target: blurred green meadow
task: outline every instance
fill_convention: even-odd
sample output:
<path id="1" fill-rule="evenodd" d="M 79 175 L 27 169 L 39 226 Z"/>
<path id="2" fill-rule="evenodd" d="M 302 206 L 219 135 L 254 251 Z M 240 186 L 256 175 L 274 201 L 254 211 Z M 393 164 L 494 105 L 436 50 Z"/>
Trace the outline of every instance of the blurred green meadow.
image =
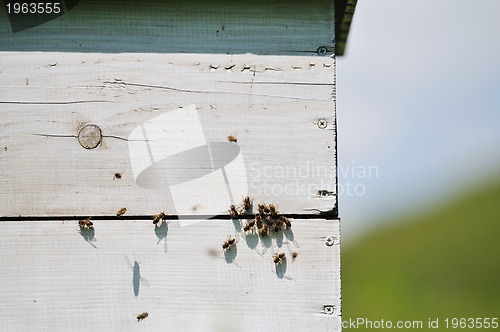
<path id="1" fill-rule="evenodd" d="M 424 326 L 417 331 L 446 331 L 444 318 L 500 318 L 500 177 L 485 185 L 461 196 L 453 202 L 432 211 L 423 211 L 419 216 L 409 216 L 396 221 L 342 248 L 342 299 L 343 321 L 365 318 L 373 321 L 388 320 L 394 322 L 408 320 L 421 320 Z M 353 328 L 345 325 L 344 331 L 380 331 L 385 329 Z M 429 318 L 433 320 L 439 317 L 439 329 L 427 328 Z M 448 329 L 469 331 L 486 330 L 476 328 Z"/>

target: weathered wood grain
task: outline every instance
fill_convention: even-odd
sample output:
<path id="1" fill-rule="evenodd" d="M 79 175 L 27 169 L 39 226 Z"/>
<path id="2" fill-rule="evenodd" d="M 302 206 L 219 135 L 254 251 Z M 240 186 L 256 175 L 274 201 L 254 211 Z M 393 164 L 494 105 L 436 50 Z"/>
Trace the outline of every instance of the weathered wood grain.
<path id="1" fill-rule="evenodd" d="M 276 203 L 282 213 L 315 214 L 333 209 L 336 205 L 334 82 L 334 59 L 327 57 L 284 57 L 240 55 L 109 54 L 2 52 L 0 59 L 0 216 L 40 216 L 113 215 L 120 207 L 127 207 L 129 215 L 149 215 L 163 210 L 170 214 L 225 214 L 231 202 L 238 203 L 244 193 L 236 190 L 223 206 L 213 207 L 209 200 L 221 201 L 227 190 L 223 193 L 209 182 L 195 183 L 198 190 L 173 187 L 161 182 L 156 173 L 150 173 L 150 180 L 139 181 L 134 159 L 140 164 L 157 162 L 170 147 L 195 146 L 198 139 L 204 139 L 210 144 L 222 144 L 222 157 L 213 162 L 224 164 L 226 156 L 238 155 L 231 171 L 226 168 L 225 179 L 245 186 L 256 202 Z M 142 133 L 142 125 L 175 110 L 195 110 L 203 134 L 199 137 L 180 135 L 184 128 L 176 123 L 167 130 L 177 130 L 178 134 L 170 134 L 169 142 L 161 136 L 149 140 L 144 136 L 130 136 L 135 129 Z M 188 170 L 203 171 L 204 167 L 190 162 L 186 164 L 154 164 L 169 175 L 168 183 L 186 183 Z M 78 143 L 77 134 L 84 124 L 94 124 L 102 130 L 102 142 L 96 149 L 85 149 Z M 237 143 L 226 142 L 228 134 L 237 137 Z M 325 128 L 320 129 L 319 119 L 324 119 Z M 145 152 L 137 154 L 131 150 Z"/>
<path id="2" fill-rule="evenodd" d="M 175 220 L 157 230 L 150 221 L 106 221 L 94 220 L 94 234 L 79 235 L 76 221 L 21 222 L 17 221 L 0 222 L 0 259 L 1 311 L 0 330 L 5 331 L 58 331 L 62 330 L 83 331 L 175 330 L 208 331 L 340 331 L 340 271 L 339 220 L 293 220 L 291 232 L 272 237 L 269 241 L 243 236 L 239 231 L 239 224 L 230 220 L 201 221 L 184 228 Z M 238 242 L 233 252 L 224 254 L 220 245 L 229 235 L 237 236 Z M 286 263 L 277 268 L 272 259 L 273 253 L 281 251 L 287 253 Z M 150 315 L 144 320 L 137 323 L 136 316 L 145 311 Z M 334 241 L 330 247 L 324 243 L 330 236 Z M 141 280 L 132 265 L 138 264 Z M 324 311 L 323 306 L 333 306 L 333 311 Z M 294 261 L 291 256 L 292 251 L 299 253 Z"/>
<path id="3" fill-rule="evenodd" d="M 11 51 L 105 52 L 110 53 L 133 52 L 146 53 L 151 52 L 158 53 L 243 54 L 308 55 L 315 54 L 320 46 L 333 51 L 334 27 L 334 8 L 333 1 L 325 0 L 306 2 L 299 0 L 251 1 L 236 0 L 230 1 L 222 0 L 209 2 L 197 0 L 171 1 L 155 0 L 139 1 L 130 0 L 118 1 L 80 0 L 76 6 L 61 16 L 48 22 L 29 29 L 13 33 L 6 14 L 0 22 L 0 50 Z M 30 20 L 29 15 L 25 15 L 24 20 Z"/>

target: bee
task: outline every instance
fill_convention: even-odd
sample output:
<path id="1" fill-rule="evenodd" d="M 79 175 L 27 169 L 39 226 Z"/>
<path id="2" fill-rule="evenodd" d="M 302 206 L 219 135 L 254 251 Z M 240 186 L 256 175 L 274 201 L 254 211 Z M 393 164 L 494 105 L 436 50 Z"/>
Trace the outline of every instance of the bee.
<path id="1" fill-rule="evenodd" d="M 124 208 L 119 209 L 116 214 L 118 216 L 122 216 L 126 213 L 127 209 L 123 207 Z"/>
<path id="2" fill-rule="evenodd" d="M 229 135 L 228 137 L 227 135 L 227 140 L 230 142 L 237 143 L 237 138 L 235 136 L 231 135 Z"/>
<path id="3" fill-rule="evenodd" d="M 292 252 L 291 256 L 292 254 L 292 262 L 297 258 L 298 254 L 297 252 Z"/>
<path id="4" fill-rule="evenodd" d="M 83 219 L 79 220 L 79 225 L 81 229 L 86 229 L 93 228 L 93 223 L 88 219 Z"/>
<path id="5" fill-rule="evenodd" d="M 280 252 L 282 253 L 278 253 L 273 256 L 273 260 L 275 264 L 280 264 L 286 259 L 285 254 L 284 252 Z"/>
<path id="6" fill-rule="evenodd" d="M 146 312 L 144 312 L 142 313 L 137 316 L 137 320 L 140 321 L 148 317 L 148 313 Z"/>
<path id="7" fill-rule="evenodd" d="M 122 177 L 121 173 L 118 173 L 118 172 L 114 174 L 114 176 L 113 180 L 116 179 L 121 179 Z"/>
<path id="8" fill-rule="evenodd" d="M 273 224 L 273 218 L 270 216 L 266 216 L 264 220 L 265 220 L 266 223 L 270 226 L 274 225 Z"/>
<path id="9" fill-rule="evenodd" d="M 256 221 L 253 219 L 249 221 L 244 225 L 243 230 L 246 232 L 250 231 L 251 229 L 253 233 L 253 231 Z"/>
<path id="10" fill-rule="evenodd" d="M 264 224 L 260 229 L 259 227 L 258 232 L 261 237 L 263 237 L 269 235 L 269 229 L 267 224 Z"/>
<path id="11" fill-rule="evenodd" d="M 286 217 L 285 216 L 281 216 L 279 219 L 279 220 L 287 229 L 291 228 L 291 224 L 290 220 Z"/>
<path id="12" fill-rule="evenodd" d="M 268 208 L 269 208 L 269 210 L 270 214 L 274 217 L 275 215 L 276 217 L 279 212 L 274 204 L 270 204 Z"/>
<path id="13" fill-rule="evenodd" d="M 261 215 L 265 214 L 265 211 L 264 213 L 266 206 L 265 204 L 258 204 L 258 210 Z"/>
<path id="14" fill-rule="evenodd" d="M 225 250 L 229 249 L 235 245 L 236 241 L 232 236 L 229 236 L 227 240 L 226 241 L 222 243 L 222 247 L 224 251 Z"/>
<path id="15" fill-rule="evenodd" d="M 161 222 L 164 220 L 165 216 L 164 212 L 160 212 L 159 214 L 153 216 L 153 224 L 155 224 L 157 226 L 161 225 Z"/>
<path id="16" fill-rule="evenodd" d="M 228 211 L 231 217 L 234 218 L 238 216 L 239 214 L 238 210 L 237 210 L 235 205 L 233 203 L 230 207 L 230 210 Z"/>
<path id="17" fill-rule="evenodd" d="M 252 202 L 249 196 L 245 196 L 247 197 L 244 197 L 243 202 L 243 207 L 245 211 L 246 211 L 250 210 L 252 206 Z"/>
<path id="18" fill-rule="evenodd" d="M 281 229 L 281 224 L 279 222 L 275 222 L 272 226 L 273 231 L 276 233 L 278 233 Z"/>
<path id="19" fill-rule="evenodd" d="M 271 211 L 269 206 L 264 204 L 263 210 L 265 214 L 269 214 Z"/>
<path id="20" fill-rule="evenodd" d="M 255 218 L 254 220 L 257 225 L 258 230 L 259 229 L 262 228 L 262 216 L 261 218 L 260 214 L 255 214 Z"/>

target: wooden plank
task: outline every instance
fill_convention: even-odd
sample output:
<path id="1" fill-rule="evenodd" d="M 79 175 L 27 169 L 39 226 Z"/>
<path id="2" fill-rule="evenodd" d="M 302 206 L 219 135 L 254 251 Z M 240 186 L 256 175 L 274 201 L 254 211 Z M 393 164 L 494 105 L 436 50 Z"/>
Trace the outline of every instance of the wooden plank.
<path id="1" fill-rule="evenodd" d="M 109 52 L 114 53 L 129 52 L 150 53 L 195 53 L 242 54 L 246 53 L 261 54 L 298 55 L 316 54 L 317 50 L 333 51 L 334 27 L 334 16 L 333 1 L 325 0 L 306 2 L 300 0 L 250 1 L 237 0 L 229 1 L 223 0 L 207 2 L 198 0 L 174 1 L 151 0 L 143 1 L 128 0 L 118 1 L 80 0 L 73 8 L 62 15 L 43 24 L 28 29 L 13 33 L 14 26 L 31 26 L 30 22 L 35 16 L 26 15 L 11 22 L 6 19 L 0 22 L 0 50 L 9 51 Z"/>
<path id="2" fill-rule="evenodd" d="M 0 321 L 0 329 L 12 331 L 65 330 L 85 331 L 106 330 L 127 330 L 258 331 L 340 331 L 340 269 L 339 220 L 292 220 L 292 230 L 264 240 L 256 236 L 244 236 L 237 221 L 225 220 L 202 221 L 183 228 L 176 220 L 164 225 L 156 230 L 150 221 L 106 221 L 94 220 L 94 234 L 79 235 L 76 221 L 0 222 L 0 258 L 3 267 L 0 271 L 0 283 L 3 289 L 0 305 L 3 317 Z M 229 235 L 237 236 L 237 246 L 224 255 L 221 244 Z M 282 251 L 286 253 L 286 263 L 276 266 L 271 255 Z M 150 314 L 144 321 L 137 322 L 136 315 L 145 311 Z M 292 251 L 299 253 L 294 261 L 291 256 Z M 332 238 L 331 246 L 325 245 L 328 237 Z M 134 272 L 135 261 L 139 265 Z"/>
<path id="3" fill-rule="evenodd" d="M 258 202 L 276 203 L 282 213 L 311 214 L 332 210 L 336 205 L 334 82 L 334 59 L 311 57 L 281 57 L 245 55 L 225 55 L 30 53 L 3 52 L 0 57 L 0 202 L 0 217 L 27 216 L 113 215 L 119 208 L 126 207 L 129 215 L 149 215 L 163 210 L 170 214 L 187 215 L 191 214 L 208 215 L 226 214 L 230 204 L 240 202 L 243 195 L 249 194 Z M 103 135 L 101 143 L 94 149 L 83 148 L 76 137 L 85 124 L 98 125 Z M 203 160 L 194 161 L 201 153 L 194 153 L 202 141 L 210 148 L 210 166 Z M 213 166 L 211 175 L 218 179 L 207 178 L 203 172 Z M 237 143 L 226 142 L 228 134 L 237 137 Z M 178 160 L 176 152 L 192 151 Z"/>

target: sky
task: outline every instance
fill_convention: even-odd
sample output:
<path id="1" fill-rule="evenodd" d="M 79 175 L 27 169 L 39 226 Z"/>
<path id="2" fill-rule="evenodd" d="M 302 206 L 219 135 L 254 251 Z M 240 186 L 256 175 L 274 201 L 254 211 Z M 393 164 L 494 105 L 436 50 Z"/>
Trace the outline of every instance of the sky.
<path id="1" fill-rule="evenodd" d="M 342 241 L 349 242 L 382 226 L 384 222 L 406 215 L 417 216 L 487 181 L 490 176 L 500 175 L 500 36 L 500 1 L 490 0 L 467 1 L 463 0 L 359 0 L 351 27 L 345 55 L 337 58 L 337 97 L 339 188 L 339 210 L 342 221 Z"/>

